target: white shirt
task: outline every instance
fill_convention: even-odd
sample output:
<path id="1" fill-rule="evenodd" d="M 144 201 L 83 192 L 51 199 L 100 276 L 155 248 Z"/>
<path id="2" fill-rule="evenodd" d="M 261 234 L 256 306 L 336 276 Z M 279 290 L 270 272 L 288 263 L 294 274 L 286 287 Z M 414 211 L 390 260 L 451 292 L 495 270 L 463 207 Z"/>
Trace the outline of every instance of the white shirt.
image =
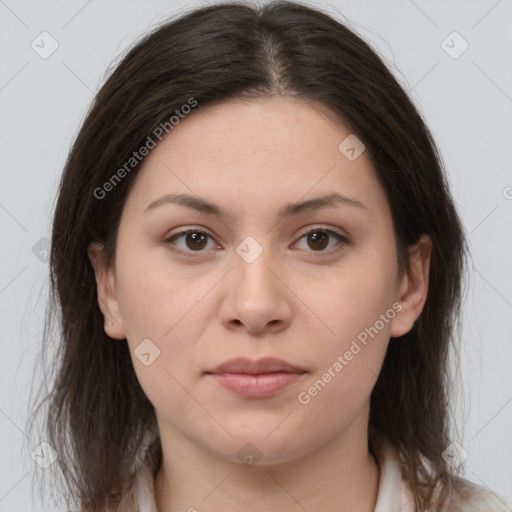
<path id="1" fill-rule="evenodd" d="M 379 485 L 376 506 L 373 512 L 416 512 L 413 496 L 409 486 L 402 477 L 398 456 L 392 446 L 385 443 L 378 461 L 379 469 Z M 491 491 L 471 483 L 471 495 L 465 499 L 457 493 L 452 495 L 444 511 L 448 512 L 512 512 L 512 504 L 502 497 L 497 495 Z M 132 492 L 128 495 L 119 508 L 119 512 L 158 512 L 154 497 L 154 480 L 148 466 L 142 466 L 138 473 Z"/>

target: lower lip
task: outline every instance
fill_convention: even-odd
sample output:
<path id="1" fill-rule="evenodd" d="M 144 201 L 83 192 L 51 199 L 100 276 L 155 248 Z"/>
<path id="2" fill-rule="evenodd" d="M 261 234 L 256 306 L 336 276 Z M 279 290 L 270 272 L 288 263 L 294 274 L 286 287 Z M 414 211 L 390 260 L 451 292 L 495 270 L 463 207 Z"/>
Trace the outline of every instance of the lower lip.
<path id="1" fill-rule="evenodd" d="M 303 374 L 296 373 L 276 372 L 277 373 L 260 374 L 256 375 L 233 373 L 229 373 L 209 374 L 222 386 L 226 389 L 246 398 L 265 398 L 273 396 L 288 386 L 300 379 Z"/>

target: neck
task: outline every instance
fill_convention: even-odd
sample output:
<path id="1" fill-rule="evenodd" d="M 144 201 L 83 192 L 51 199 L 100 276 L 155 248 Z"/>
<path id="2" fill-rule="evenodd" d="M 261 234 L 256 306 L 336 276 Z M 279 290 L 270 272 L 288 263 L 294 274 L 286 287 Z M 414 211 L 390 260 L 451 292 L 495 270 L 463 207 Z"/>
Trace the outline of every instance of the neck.
<path id="1" fill-rule="evenodd" d="M 366 429 L 360 429 L 366 418 L 362 417 L 342 433 L 312 452 L 284 463 L 248 466 L 222 458 L 204 449 L 173 430 L 171 436 L 169 431 L 160 430 L 163 450 L 163 462 L 155 481 L 155 500 L 159 512 L 194 511 L 208 512 L 219 510 L 229 510 L 233 512 L 276 512 L 286 510 L 316 512 L 335 512 L 349 510 L 353 512 L 373 512 L 376 504 L 379 482 L 379 471 L 376 462 L 368 450 Z"/>

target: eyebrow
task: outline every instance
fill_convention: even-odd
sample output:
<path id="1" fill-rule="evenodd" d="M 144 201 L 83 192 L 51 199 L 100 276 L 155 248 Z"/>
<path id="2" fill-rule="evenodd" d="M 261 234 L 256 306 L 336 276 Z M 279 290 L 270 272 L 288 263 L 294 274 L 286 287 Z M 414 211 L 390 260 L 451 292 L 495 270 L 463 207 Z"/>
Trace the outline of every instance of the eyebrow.
<path id="1" fill-rule="evenodd" d="M 299 202 L 289 203 L 283 206 L 278 213 L 278 218 L 281 219 L 302 213 L 337 205 L 345 205 L 355 207 L 362 210 L 366 210 L 365 206 L 358 200 L 346 196 L 338 193 L 332 193 L 319 197 Z M 145 213 L 165 204 L 176 204 L 186 206 L 202 213 L 226 218 L 230 216 L 230 211 L 203 198 L 187 194 L 166 194 L 149 204 L 144 211 Z"/>

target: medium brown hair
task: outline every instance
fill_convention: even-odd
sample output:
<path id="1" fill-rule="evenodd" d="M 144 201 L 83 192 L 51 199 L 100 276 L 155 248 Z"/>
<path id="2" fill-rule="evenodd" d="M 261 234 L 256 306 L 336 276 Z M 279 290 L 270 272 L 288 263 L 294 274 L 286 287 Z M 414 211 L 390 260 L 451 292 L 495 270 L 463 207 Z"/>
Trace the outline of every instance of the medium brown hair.
<path id="1" fill-rule="evenodd" d="M 426 232 L 433 241 L 427 299 L 421 314 L 408 334 L 391 340 L 380 375 L 372 392 L 368 438 L 370 452 L 376 454 L 384 440 L 388 440 L 399 452 L 404 476 L 412 487 L 418 512 L 440 503 L 456 480 L 441 454 L 450 443 L 449 392 L 453 379 L 449 372 L 449 350 L 453 345 L 460 311 L 466 243 L 443 170 L 443 164 L 431 134 L 417 109 L 373 48 L 347 26 L 319 10 L 294 2 L 278 1 L 261 7 L 238 1 L 199 8 L 172 19 L 144 37 L 126 53 L 97 94 L 73 144 L 62 175 L 53 222 L 50 264 L 50 293 L 42 354 L 53 370 L 52 385 L 37 408 L 45 411 L 45 438 L 60 454 L 54 465 L 68 492 L 65 499 L 91 511 L 114 509 L 132 482 L 137 466 L 146 456 L 155 476 L 162 458 L 154 408 L 143 392 L 136 377 L 126 340 L 115 342 L 104 333 L 104 319 L 98 305 L 95 276 L 86 250 L 92 241 L 102 242 L 109 265 L 114 261 L 117 231 L 124 204 L 141 165 L 136 166 L 101 200 L 93 194 L 145 143 L 150 134 L 191 98 L 197 100 L 196 110 L 231 99 L 258 99 L 284 95 L 320 104 L 349 127 L 366 146 L 366 153 L 386 193 L 391 208 L 400 272 L 408 272 L 408 248 Z M 59 345 L 52 358 L 48 358 L 53 321 L 58 325 Z"/>

